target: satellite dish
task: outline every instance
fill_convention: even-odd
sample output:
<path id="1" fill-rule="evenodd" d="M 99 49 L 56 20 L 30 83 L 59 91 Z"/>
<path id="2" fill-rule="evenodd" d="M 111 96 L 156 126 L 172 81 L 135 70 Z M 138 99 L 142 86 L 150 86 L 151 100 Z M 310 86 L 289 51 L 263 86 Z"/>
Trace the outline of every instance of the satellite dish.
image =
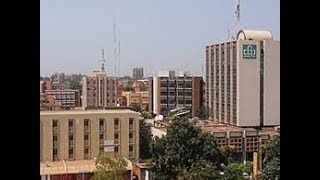
<path id="1" fill-rule="evenodd" d="M 163 115 L 157 115 L 155 118 L 155 120 L 163 120 Z"/>

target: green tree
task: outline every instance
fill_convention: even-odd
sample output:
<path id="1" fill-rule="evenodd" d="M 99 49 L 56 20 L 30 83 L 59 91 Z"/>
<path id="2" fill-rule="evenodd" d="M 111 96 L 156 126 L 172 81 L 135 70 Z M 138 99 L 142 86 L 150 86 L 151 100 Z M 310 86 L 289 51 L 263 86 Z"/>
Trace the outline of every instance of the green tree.
<path id="1" fill-rule="evenodd" d="M 187 177 L 192 176 L 198 172 L 197 169 L 201 169 L 206 166 L 203 162 L 207 163 L 209 167 L 218 167 L 216 169 L 220 168 L 220 163 L 227 163 L 223 161 L 225 159 L 222 154 L 217 147 L 215 139 L 213 135 L 208 133 L 203 133 L 200 128 L 196 127 L 192 124 L 191 124 L 187 118 L 175 118 L 168 127 L 166 136 L 160 138 L 156 138 L 152 144 L 151 149 L 152 157 L 155 164 L 154 168 L 157 178 L 162 179 L 177 179 L 179 176 L 186 175 Z"/>
<path id="2" fill-rule="evenodd" d="M 280 179 L 280 136 L 277 136 L 269 142 L 264 149 L 264 153 L 266 154 L 265 162 L 262 169 L 262 178 L 267 180 L 270 179 L 274 180 L 277 176 L 277 178 Z"/>
<path id="3" fill-rule="evenodd" d="M 152 118 L 152 114 L 151 113 L 147 111 L 143 111 L 141 114 L 141 115 L 143 118 L 144 119 L 151 119 Z"/>
<path id="4" fill-rule="evenodd" d="M 132 110 L 137 112 L 141 112 L 141 110 L 139 104 L 135 103 L 131 103 L 129 106 Z"/>
<path id="5" fill-rule="evenodd" d="M 125 159 L 123 155 L 117 154 L 112 153 L 112 154 L 105 153 L 101 153 L 97 158 L 95 163 L 96 167 L 96 169 L 92 178 L 94 180 L 102 180 L 109 179 L 116 180 L 120 180 L 124 179 L 125 174 L 127 165 L 127 161 Z"/>
<path id="6" fill-rule="evenodd" d="M 79 89 L 80 91 L 80 86 L 79 82 L 75 81 L 71 81 L 70 84 L 70 89 Z"/>
<path id="7" fill-rule="evenodd" d="M 144 120 L 140 120 L 139 122 L 140 134 L 139 144 L 140 156 L 138 156 L 142 159 L 149 159 L 151 158 L 151 154 L 150 150 L 152 139 L 151 130 L 150 126 L 148 126 Z"/>
<path id="8" fill-rule="evenodd" d="M 252 171 L 252 164 L 248 163 L 247 164 L 237 163 L 231 163 L 224 169 L 223 173 L 224 172 L 223 178 L 230 180 L 245 180 L 243 173 L 247 173 L 249 176 Z"/>
<path id="9" fill-rule="evenodd" d="M 218 171 L 217 171 L 215 166 L 210 162 L 205 160 L 200 160 L 194 163 L 193 163 L 189 170 L 185 169 L 180 170 L 178 176 L 178 180 L 190 180 L 207 179 L 215 179 L 217 180 L 219 177 Z"/>

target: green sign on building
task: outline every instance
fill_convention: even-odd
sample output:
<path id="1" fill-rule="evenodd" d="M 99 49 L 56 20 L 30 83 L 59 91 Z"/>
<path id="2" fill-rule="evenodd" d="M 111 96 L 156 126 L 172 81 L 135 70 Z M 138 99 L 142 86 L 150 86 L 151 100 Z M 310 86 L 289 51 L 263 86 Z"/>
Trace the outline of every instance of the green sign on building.
<path id="1" fill-rule="evenodd" d="M 256 58 L 256 51 L 257 53 L 256 49 L 257 49 L 255 44 L 243 44 L 243 58 L 249 58 L 253 59 L 251 58 Z"/>

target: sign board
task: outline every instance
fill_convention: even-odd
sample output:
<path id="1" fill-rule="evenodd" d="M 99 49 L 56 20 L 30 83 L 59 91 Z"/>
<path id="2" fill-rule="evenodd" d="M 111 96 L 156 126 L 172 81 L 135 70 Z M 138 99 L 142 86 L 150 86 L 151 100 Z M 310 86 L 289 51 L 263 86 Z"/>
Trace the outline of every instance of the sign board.
<path id="1" fill-rule="evenodd" d="M 255 59 L 256 57 L 257 52 L 257 48 L 255 44 L 243 44 L 243 58 L 250 59 Z"/>
<path id="2" fill-rule="evenodd" d="M 108 147 L 104 147 L 104 151 L 107 152 L 114 152 L 114 146 L 106 146 Z"/>
<path id="3" fill-rule="evenodd" d="M 105 140 L 104 142 L 104 146 L 113 146 L 114 144 L 114 140 Z"/>

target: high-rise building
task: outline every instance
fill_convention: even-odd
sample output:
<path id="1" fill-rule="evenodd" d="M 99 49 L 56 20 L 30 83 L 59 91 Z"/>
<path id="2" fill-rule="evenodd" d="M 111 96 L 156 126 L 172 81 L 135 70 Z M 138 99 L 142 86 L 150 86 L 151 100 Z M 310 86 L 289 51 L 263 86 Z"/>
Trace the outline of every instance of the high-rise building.
<path id="1" fill-rule="evenodd" d="M 99 70 L 94 70 L 91 76 L 83 76 L 82 79 L 82 95 L 81 99 L 82 107 L 85 109 L 99 109 L 107 107 L 116 107 L 117 105 L 117 82 L 115 77 L 107 77 L 107 76 L 104 65 L 105 61 L 104 56 L 104 51 L 102 48 L 101 65 L 101 69 Z"/>
<path id="2" fill-rule="evenodd" d="M 105 72 L 103 71 L 93 71 L 93 73 L 90 77 L 84 76 L 82 79 L 82 107 L 91 109 L 92 108 L 114 107 L 117 105 L 116 82 L 116 78 L 112 77 L 107 77 Z"/>
<path id="3" fill-rule="evenodd" d="M 272 33 L 268 31 L 257 31 L 241 30 L 238 34 L 237 40 L 214 44 L 206 46 L 206 57 L 205 61 L 206 67 L 206 88 L 205 103 L 209 116 L 214 120 L 218 122 L 239 126 L 248 127 L 275 126 L 280 125 L 280 41 L 273 40 Z"/>
<path id="4" fill-rule="evenodd" d="M 142 79 L 144 75 L 143 70 L 143 68 L 133 68 L 133 79 Z"/>
<path id="5" fill-rule="evenodd" d="M 161 71 L 158 75 L 153 77 L 154 78 L 149 78 L 148 88 L 150 100 L 150 106 L 152 106 L 153 112 L 154 114 L 158 114 L 167 115 L 168 111 L 178 108 L 182 107 L 190 111 L 190 116 L 194 117 L 200 109 L 202 105 L 203 99 L 202 91 L 203 77 L 199 76 L 192 76 L 185 72 L 181 72 L 176 76 L 174 71 Z"/>

